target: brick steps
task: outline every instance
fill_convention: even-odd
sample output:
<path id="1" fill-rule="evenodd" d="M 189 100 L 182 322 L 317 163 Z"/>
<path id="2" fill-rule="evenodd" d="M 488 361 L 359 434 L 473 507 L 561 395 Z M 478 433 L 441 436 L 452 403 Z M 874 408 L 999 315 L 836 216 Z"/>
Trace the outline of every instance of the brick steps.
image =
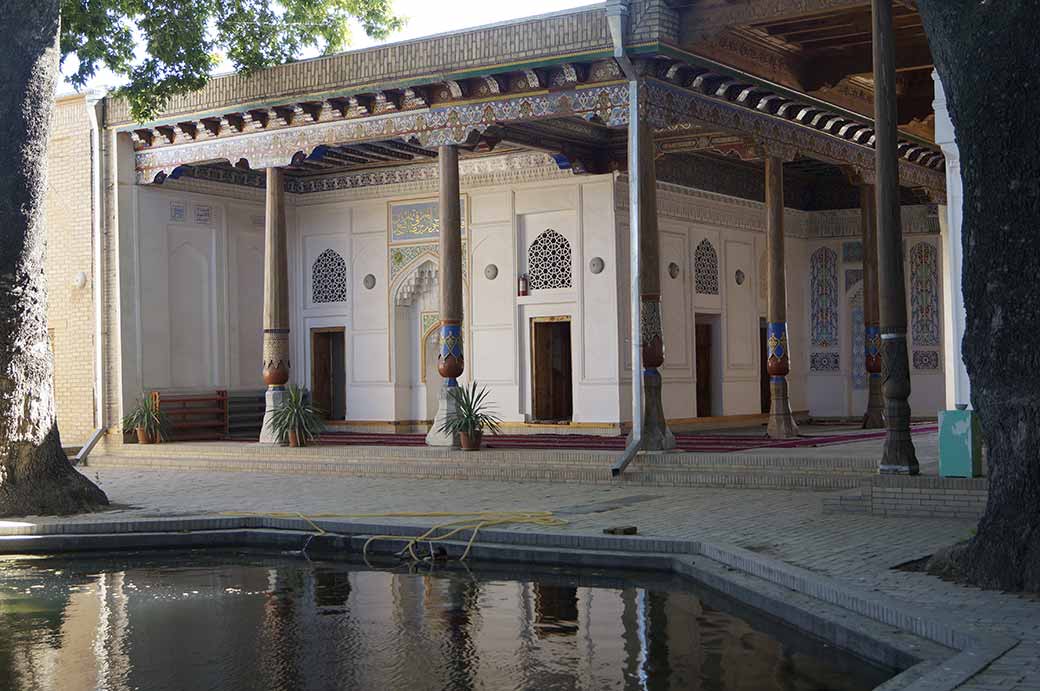
<path id="1" fill-rule="evenodd" d="M 965 479 L 928 476 L 909 477 L 887 476 L 876 476 L 863 479 L 857 488 L 839 495 L 825 498 L 823 504 L 824 513 L 854 513 L 889 516 L 949 518 L 977 520 L 984 513 L 988 495 L 988 478 Z"/>
<path id="2" fill-rule="evenodd" d="M 90 458 L 91 467 L 113 467 L 339 475 L 469 480 L 494 480 L 605 483 L 615 482 L 609 470 L 619 454 L 606 452 L 498 450 L 469 453 L 447 449 L 384 447 L 312 447 L 296 449 L 239 444 L 171 444 L 142 447 L 127 445 Z M 832 458 L 793 456 L 722 454 L 680 454 L 643 455 L 632 464 L 622 480 L 625 484 L 730 488 L 838 490 L 855 488 L 877 470 L 874 459 L 858 457 Z"/>

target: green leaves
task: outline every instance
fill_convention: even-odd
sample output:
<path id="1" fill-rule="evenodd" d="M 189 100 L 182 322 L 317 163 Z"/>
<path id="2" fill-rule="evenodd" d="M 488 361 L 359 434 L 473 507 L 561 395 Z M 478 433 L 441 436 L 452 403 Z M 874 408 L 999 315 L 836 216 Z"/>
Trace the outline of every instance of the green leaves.
<path id="1" fill-rule="evenodd" d="M 169 423 L 167 416 L 160 409 L 157 399 L 149 395 L 143 395 L 122 420 L 123 431 L 129 433 L 142 428 L 155 440 L 160 441 L 168 437 Z"/>
<path id="2" fill-rule="evenodd" d="M 401 19 L 393 14 L 391 0 L 285 0 L 275 3 L 264 0 L 206 0 L 190 3 L 170 2 L 166 0 L 63 0 L 61 47 L 63 58 L 74 53 L 80 63 L 69 81 L 82 88 L 103 67 L 129 80 L 117 93 L 128 98 L 133 116 L 140 121 L 155 117 L 175 95 L 203 88 L 223 54 L 237 70 L 248 72 L 291 61 L 312 47 L 326 54 L 343 50 L 349 43 L 351 21 L 358 22 L 369 36 L 381 39 L 404 24 Z"/>
<path id="3" fill-rule="evenodd" d="M 446 418 L 440 429 L 442 433 L 455 434 L 461 433 L 472 434 L 486 429 L 493 434 L 498 434 L 500 430 L 499 426 L 502 421 L 493 413 L 493 409 L 487 401 L 489 393 L 485 386 L 477 391 L 477 382 L 473 381 L 468 388 L 462 387 L 455 387 L 449 390 L 449 394 L 453 397 L 456 407 Z"/>
<path id="4" fill-rule="evenodd" d="M 271 428 L 280 441 L 287 441 L 291 432 L 295 431 L 302 442 L 310 441 L 316 438 L 324 429 L 324 423 L 320 415 L 320 410 L 306 402 L 305 391 L 291 384 L 287 390 L 285 399 L 275 409 L 271 418 Z"/>

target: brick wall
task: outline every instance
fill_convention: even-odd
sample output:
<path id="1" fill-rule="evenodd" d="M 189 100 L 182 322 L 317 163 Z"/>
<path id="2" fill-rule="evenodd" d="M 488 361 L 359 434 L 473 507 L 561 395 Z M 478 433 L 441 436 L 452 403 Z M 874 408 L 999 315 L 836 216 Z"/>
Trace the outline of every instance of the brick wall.
<path id="1" fill-rule="evenodd" d="M 53 122 L 48 159 L 48 187 L 45 209 L 45 220 L 48 236 L 45 272 L 49 290 L 48 325 L 54 350 L 56 407 L 60 432 L 65 446 L 76 446 L 86 441 L 93 429 L 94 419 L 93 363 L 94 329 L 92 273 L 92 215 L 90 131 L 85 97 L 77 95 L 58 99 Z M 75 286 L 75 278 L 81 271 L 87 278 L 82 288 Z"/>

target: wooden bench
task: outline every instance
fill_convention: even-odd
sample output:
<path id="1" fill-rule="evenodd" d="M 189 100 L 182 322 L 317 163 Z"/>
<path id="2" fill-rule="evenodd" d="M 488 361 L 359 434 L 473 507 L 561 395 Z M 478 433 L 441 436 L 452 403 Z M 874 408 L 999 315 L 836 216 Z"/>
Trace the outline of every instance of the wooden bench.
<path id="1" fill-rule="evenodd" d="M 212 394 L 199 392 L 183 394 L 165 393 L 154 391 L 150 394 L 162 413 L 169 419 L 169 425 L 166 435 L 168 441 L 224 440 L 229 434 L 228 395 L 226 390 L 218 390 Z"/>

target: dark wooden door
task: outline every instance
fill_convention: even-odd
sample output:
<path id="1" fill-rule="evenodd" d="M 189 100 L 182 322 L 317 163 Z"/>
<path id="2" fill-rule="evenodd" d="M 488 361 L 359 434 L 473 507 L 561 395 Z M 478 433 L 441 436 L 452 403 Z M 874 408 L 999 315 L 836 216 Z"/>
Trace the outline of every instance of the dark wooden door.
<path id="1" fill-rule="evenodd" d="M 570 323 L 565 321 L 533 322 L 532 336 L 533 382 L 533 416 L 535 420 L 546 421 L 562 421 L 571 419 L 573 410 Z"/>
<path id="2" fill-rule="evenodd" d="M 557 322 L 551 324 L 552 328 L 553 371 L 552 392 L 552 420 L 570 420 L 572 416 L 572 388 L 571 335 L 569 322 Z"/>
<path id="3" fill-rule="evenodd" d="M 711 403 L 712 395 L 711 381 L 712 377 L 711 365 L 712 359 L 712 328 L 710 324 L 696 324 L 695 328 L 696 350 L 696 371 L 697 417 L 708 417 L 712 415 Z"/>
<path id="4" fill-rule="evenodd" d="M 760 325 L 760 348 L 761 356 L 760 381 L 761 413 L 769 413 L 771 404 L 771 396 L 767 362 L 768 363 L 767 329 L 765 324 Z"/>
<path id="5" fill-rule="evenodd" d="M 333 333 L 325 332 L 312 332 L 312 361 L 311 394 L 313 404 L 322 411 L 324 417 L 328 419 L 332 410 L 332 341 Z"/>

